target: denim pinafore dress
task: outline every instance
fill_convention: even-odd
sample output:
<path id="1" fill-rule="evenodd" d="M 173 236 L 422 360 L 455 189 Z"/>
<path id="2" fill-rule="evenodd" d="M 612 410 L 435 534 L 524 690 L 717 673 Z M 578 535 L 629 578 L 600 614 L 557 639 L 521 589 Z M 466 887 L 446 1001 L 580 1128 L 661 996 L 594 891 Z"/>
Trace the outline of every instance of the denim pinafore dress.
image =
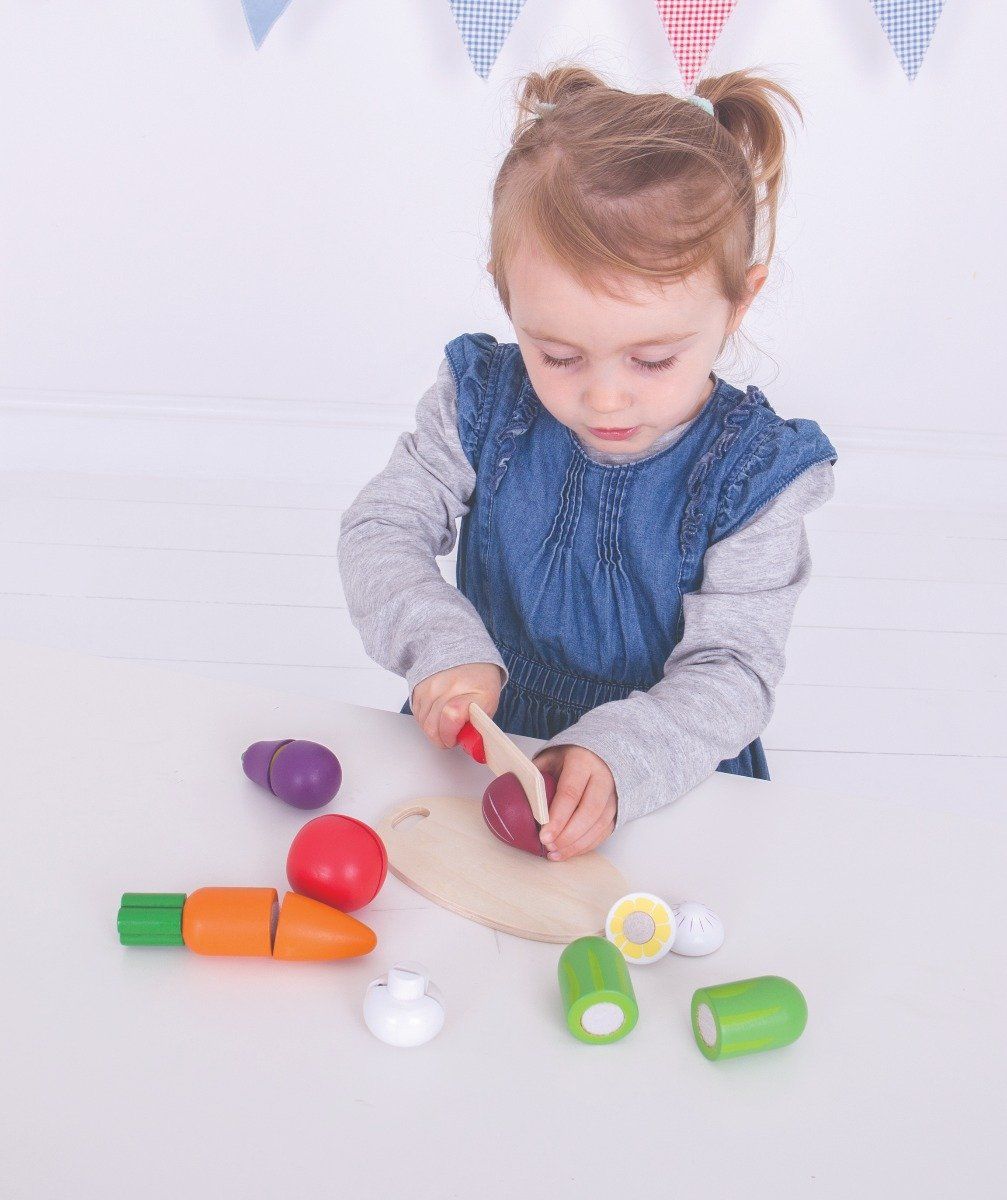
<path id="1" fill-rule="evenodd" d="M 719 378 L 706 405 L 679 440 L 651 457 L 624 465 L 604 465 L 589 459 L 573 432 L 550 415 L 533 391 L 518 344 L 502 344 L 487 333 L 456 337 L 444 348 L 457 384 L 458 428 L 463 449 L 476 474 L 476 487 L 460 531 L 456 584 L 478 611 L 510 674 L 494 719 L 506 731 L 550 740 L 598 705 L 648 690 L 662 678 L 664 663 L 684 633 L 682 595 L 700 588 L 705 549 L 738 529 L 812 464 L 837 458 L 836 451 L 815 421 L 778 418 L 758 387 L 741 391 Z M 716 768 L 733 774 L 770 778 L 760 738 Z"/>

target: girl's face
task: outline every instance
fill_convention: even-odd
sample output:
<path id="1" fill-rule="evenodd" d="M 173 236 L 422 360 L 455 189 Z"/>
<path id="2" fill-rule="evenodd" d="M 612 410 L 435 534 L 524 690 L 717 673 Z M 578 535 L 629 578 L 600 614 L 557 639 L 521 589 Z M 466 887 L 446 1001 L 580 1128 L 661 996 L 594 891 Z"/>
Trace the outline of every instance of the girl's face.
<path id="1" fill-rule="evenodd" d="M 747 303 L 734 313 L 704 273 L 656 289 L 637 280 L 626 280 L 623 299 L 617 300 L 586 290 L 550 257 L 524 246 L 507 268 L 511 319 L 533 388 L 546 409 L 590 447 L 627 453 L 644 451 L 664 433 L 697 415 L 714 389 L 711 368 L 727 336 L 737 328 L 768 273 L 762 265 L 749 271 L 751 291 Z"/>

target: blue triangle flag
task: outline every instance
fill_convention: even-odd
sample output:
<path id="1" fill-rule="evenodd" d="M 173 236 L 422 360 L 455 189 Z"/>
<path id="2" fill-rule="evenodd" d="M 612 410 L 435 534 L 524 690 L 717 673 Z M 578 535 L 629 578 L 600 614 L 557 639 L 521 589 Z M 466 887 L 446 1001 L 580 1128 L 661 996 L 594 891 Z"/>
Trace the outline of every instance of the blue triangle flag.
<path id="1" fill-rule="evenodd" d="M 242 0 L 246 20 L 256 49 L 260 48 L 275 22 L 288 6 L 291 0 Z"/>
<path id="2" fill-rule="evenodd" d="M 486 78 L 496 59 L 500 50 L 523 6 L 525 0 L 449 0 L 460 32 L 473 66 L 480 77 Z"/>
<path id="3" fill-rule="evenodd" d="M 937 22 L 941 14 L 945 0 L 871 0 L 891 45 L 910 82 L 915 78 L 931 40 Z"/>

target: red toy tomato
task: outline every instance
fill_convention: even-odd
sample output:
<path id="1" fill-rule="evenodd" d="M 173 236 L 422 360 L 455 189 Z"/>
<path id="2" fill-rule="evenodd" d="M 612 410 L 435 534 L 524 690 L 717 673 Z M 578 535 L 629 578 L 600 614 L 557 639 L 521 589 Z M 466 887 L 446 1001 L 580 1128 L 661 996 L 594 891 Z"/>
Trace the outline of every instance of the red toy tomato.
<path id="1" fill-rule="evenodd" d="M 287 875 L 290 886 L 296 892 L 346 912 L 361 908 L 373 900 L 385 881 L 387 870 L 387 852 L 379 835 L 365 823 L 342 814 L 328 814 L 313 819 L 302 827 L 293 840 L 287 858 Z"/>

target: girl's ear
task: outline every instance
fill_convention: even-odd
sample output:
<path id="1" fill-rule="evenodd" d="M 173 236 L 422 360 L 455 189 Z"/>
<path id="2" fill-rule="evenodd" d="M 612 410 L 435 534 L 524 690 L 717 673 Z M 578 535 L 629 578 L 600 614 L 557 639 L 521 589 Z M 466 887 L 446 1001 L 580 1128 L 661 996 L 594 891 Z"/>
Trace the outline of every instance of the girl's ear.
<path id="1" fill-rule="evenodd" d="M 739 327 L 746 313 L 768 278 L 768 267 L 764 264 L 757 264 L 749 268 L 746 276 L 748 289 L 747 299 L 735 308 L 728 326 L 725 337 L 733 334 Z"/>
<path id="2" fill-rule="evenodd" d="M 750 305 L 754 300 L 768 278 L 769 270 L 767 264 L 756 264 L 747 271 L 747 279 L 750 292 L 748 303 Z"/>

